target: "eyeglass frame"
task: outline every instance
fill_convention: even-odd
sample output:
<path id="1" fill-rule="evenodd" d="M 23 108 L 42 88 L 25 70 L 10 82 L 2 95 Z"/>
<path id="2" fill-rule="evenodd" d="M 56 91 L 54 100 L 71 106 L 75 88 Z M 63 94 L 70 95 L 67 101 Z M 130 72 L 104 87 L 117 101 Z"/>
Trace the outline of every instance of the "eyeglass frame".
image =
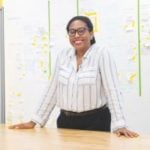
<path id="1" fill-rule="evenodd" d="M 87 27 L 81 27 L 77 29 L 73 29 L 73 28 L 68 30 L 68 33 L 69 37 L 74 37 L 76 34 L 77 32 L 78 34 L 79 35 L 81 36 L 84 35 L 86 31 L 89 31 L 89 28 Z M 81 32 L 83 33 L 80 33 L 80 29 L 85 29 Z M 74 31 L 74 34 L 73 32 L 71 36 L 70 32 L 72 31 Z"/>

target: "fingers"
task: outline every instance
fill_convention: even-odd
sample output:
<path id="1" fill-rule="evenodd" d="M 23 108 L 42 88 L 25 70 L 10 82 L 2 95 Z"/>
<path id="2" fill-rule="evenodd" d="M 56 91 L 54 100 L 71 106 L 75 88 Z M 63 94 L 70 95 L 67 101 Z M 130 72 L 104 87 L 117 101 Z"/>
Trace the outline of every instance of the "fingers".
<path id="1" fill-rule="evenodd" d="M 132 131 L 128 130 L 126 130 L 125 133 L 122 133 L 126 136 L 125 137 L 135 138 L 133 137 L 137 137 L 140 136 L 136 133 Z"/>
<path id="2" fill-rule="evenodd" d="M 29 127 L 24 124 L 15 124 L 17 125 L 12 125 L 7 128 L 11 129 L 29 129 L 27 128 Z"/>
<path id="3" fill-rule="evenodd" d="M 118 130 L 114 132 L 114 134 L 115 132 L 118 137 L 123 136 L 128 137 L 126 138 L 131 138 L 138 137 L 140 135 L 132 131 L 125 129 L 118 129 Z"/>
<path id="4" fill-rule="evenodd" d="M 124 131 L 126 132 L 122 132 L 122 136 L 123 135 L 128 138 L 132 137 L 132 134 L 130 132 Z"/>
<path id="5" fill-rule="evenodd" d="M 116 134 L 118 137 L 122 136 L 129 137 L 131 136 L 127 134 L 129 133 L 123 131 L 120 131 L 116 132 Z"/>
<path id="6" fill-rule="evenodd" d="M 134 137 L 138 137 L 140 135 L 136 133 L 131 131 L 128 131 L 128 133 L 129 137 L 133 138 Z"/>
<path id="7" fill-rule="evenodd" d="M 116 132 L 116 134 L 119 138 L 121 136 L 120 132 Z"/>
<path id="8" fill-rule="evenodd" d="M 14 129 L 16 127 L 13 125 L 7 127 L 10 129 Z"/>
<path id="9" fill-rule="evenodd" d="M 23 123 L 22 123 L 9 126 L 8 128 L 11 129 L 30 129 L 35 128 L 33 127 L 37 124 L 35 122 L 31 121 Z"/>
<path id="10" fill-rule="evenodd" d="M 20 129 L 24 126 L 22 124 L 18 124 L 16 125 L 12 125 L 7 128 L 11 129 Z"/>

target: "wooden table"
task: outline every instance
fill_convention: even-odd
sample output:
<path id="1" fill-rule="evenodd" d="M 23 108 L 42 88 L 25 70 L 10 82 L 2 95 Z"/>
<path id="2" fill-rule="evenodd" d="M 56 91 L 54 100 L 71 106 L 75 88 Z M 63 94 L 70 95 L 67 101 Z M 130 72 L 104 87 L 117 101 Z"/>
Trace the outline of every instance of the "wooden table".
<path id="1" fill-rule="evenodd" d="M 141 136 L 137 138 L 132 138 L 118 137 L 112 133 L 101 132 L 77 130 L 61 129 L 40 128 L 17 130 L 18 129 L 13 130 L 9 129 L 6 126 L 2 125 L 0 127 L 0 150 L 150 150 L 150 136 Z"/>

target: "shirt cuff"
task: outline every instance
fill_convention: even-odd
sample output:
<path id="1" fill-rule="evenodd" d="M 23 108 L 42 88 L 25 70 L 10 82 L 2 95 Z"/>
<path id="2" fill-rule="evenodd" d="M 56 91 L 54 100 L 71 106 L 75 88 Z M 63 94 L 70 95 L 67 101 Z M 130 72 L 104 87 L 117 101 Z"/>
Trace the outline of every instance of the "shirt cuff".
<path id="1" fill-rule="evenodd" d="M 111 127 L 112 131 L 114 131 L 120 128 L 124 128 L 125 127 L 126 129 L 127 126 L 125 122 L 125 120 L 120 120 L 118 121 L 114 121 L 111 123 Z"/>
<path id="2" fill-rule="evenodd" d="M 37 124 L 41 126 L 39 127 L 44 127 L 46 123 L 46 121 L 41 119 L 39 116 L 35 115 L 33 115 L 31 119 L 31 121 L 35 122 Z"/>

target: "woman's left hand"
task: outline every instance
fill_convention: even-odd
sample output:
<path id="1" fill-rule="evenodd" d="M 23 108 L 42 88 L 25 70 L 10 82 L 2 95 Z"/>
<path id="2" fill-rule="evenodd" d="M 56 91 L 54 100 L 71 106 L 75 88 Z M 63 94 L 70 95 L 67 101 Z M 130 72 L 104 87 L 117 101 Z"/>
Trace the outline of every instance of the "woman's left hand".
<path id="1" fill-rule="evenodd" d="M 131 131 L 126 128 L 121 128 L 114 131 L 114 132 L 118 137 L 123 136 L 130 138 L 138 137 L 140 135 L 135 132 Z"/>

